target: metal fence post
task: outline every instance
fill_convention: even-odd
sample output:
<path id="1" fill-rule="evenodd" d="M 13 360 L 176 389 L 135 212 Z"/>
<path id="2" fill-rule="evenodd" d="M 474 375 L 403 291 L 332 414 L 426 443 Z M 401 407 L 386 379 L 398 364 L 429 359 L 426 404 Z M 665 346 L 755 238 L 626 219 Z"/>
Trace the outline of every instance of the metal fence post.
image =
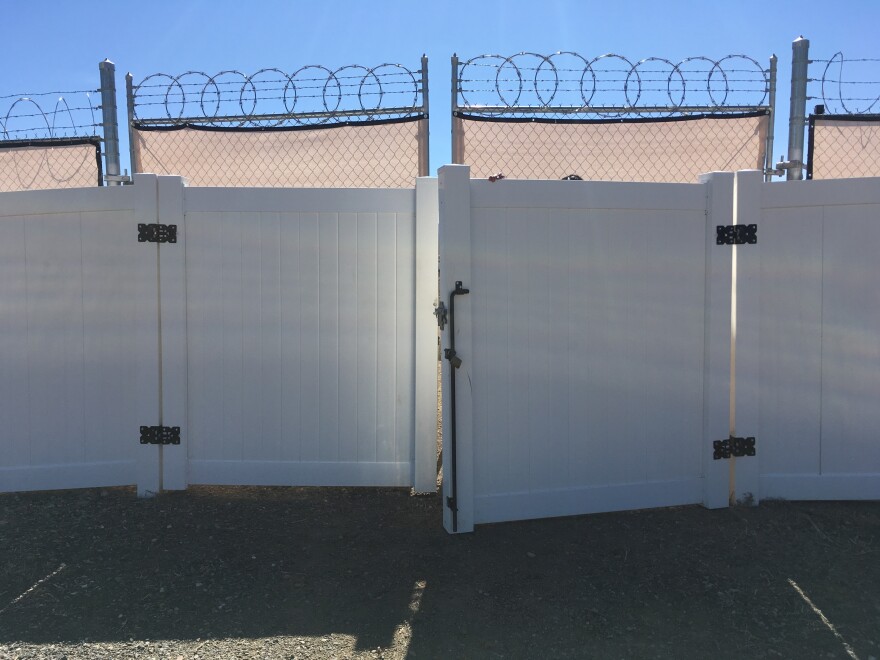
<path id="1" fill-rule="evenodd" d="M 804 137 L 806 116 L 809 40 L 801 36 L 792 42 L 791 104 L 790 108 L 789 137 L 786 180 L 802 180 L 804 176 L 803 168 L 804 160 Z"/>
<path id="2" fill-rule="evenodd" d="M 118 177 L 120 173 L 120 158 L 115 76 L 115 64 L 108 59 L 99 63 L 102 120 L 106 173 L 109 177 Z M 121 181 L 109 178 L 107 182 L 111 185 L 120 185 Z"/>
<path id="3" fill-rule="evenodd" d="M 129 71 L 125 76 L 126 84 L 127 114 L 127 120 L 129 139 L 130 167 L 132 176 L 140 170 L 136 163 L 134 155 L 135 152 L 133 136 L 134 106 L 133 77 Z"/>
<path id="4" fill-rule="evenodd" d="M 463 164 L 463 146 L 460 121 L 456 117 L 456 113 L 458 109 L 457 103 L 459 90 L 458 72 L 459 66 L 459 61 L 457 55 L 453 54 L 451 61 L 451 125 L 452 141 L 451 148 L 452 164 Z"/>
<path id="5" fill-rule="evenodd" d="M 422 71 L 421 69 L 422 81 L 423 109 L 424 120 L 423 129 L 420 134 L 419 138 L 419 177 L 429 176 L 430 165 L 429 154 L 429 95 L 428 72 L 428 58 L 424 53 L 421 59 Z"/>
<path id="6" fill-rule="evenodd" d="M 765 152 L 764 171 L 764 181 L 771 181 L 773 175 L 777 173 L 774 167 L 774 128 L 776 108 L 777 66 L 778 58 L 774 53 L 770 58 L 769 78 L 768 101 L 770 109 L 769 123 L 768 128 Z"/>

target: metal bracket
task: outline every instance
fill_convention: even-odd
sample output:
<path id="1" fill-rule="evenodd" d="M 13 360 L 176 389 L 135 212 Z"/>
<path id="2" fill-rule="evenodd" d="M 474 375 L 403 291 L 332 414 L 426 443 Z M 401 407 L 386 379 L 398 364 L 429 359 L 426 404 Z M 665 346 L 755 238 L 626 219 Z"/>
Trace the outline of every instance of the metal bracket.
<path id="1" fill-rule="evenodd" d="M 448 321 L 448 311 L 443 302 L 442 300 L 435 308 L 433 312 L 437 320 L 438 326 L 441 331 L 443 330 L 445 326 Z"/>
<path id="2" fill-rule="evenodd" d="M 150 224 L 138 223 L 138 242 L 163 243 L 177 243 L 177 225 L 169 225 L 154 223 Z"/>
<path id="3" fill-rule="evenodd" d="M 449 361 L 452 366 L 456 369 L 460 368 L 462 364 L 462 360 L 458 357 L 455 350 L 451 348 L 445 348 L 444 351 L 444 357 Z"/>
<path id="4" fill-rule="evenodd" d="M 751 224 L 747 225 L 741 224 L 736 225 L 716 226 L 716 245 L 724 245 L 757 244 L 757 224 Z"/>
<path id="5" fill-rule="evenodd" d="M 713 441 L 713 460 L 728 459 L 732 456 L 735 457 L 752 456 L 756 456 L 755 437 L 737 437 L 731 436 L 727 439 L 718 441 Z"/>
<path id="6" fill-rule="evenodd" d="M 118 183 L 124 185 L 130 185 L 133 183 L 131 177 L 127 175 L 115 175 L 106 174 L 104 177 L 104 181 L 110 183 Z"/>
<path id="7" fill-rule="evenodd" d="M 171 427 L 167 426 L 140 426 L 140 444 L 167 445 L 180 445 L 180 426 Z"/>

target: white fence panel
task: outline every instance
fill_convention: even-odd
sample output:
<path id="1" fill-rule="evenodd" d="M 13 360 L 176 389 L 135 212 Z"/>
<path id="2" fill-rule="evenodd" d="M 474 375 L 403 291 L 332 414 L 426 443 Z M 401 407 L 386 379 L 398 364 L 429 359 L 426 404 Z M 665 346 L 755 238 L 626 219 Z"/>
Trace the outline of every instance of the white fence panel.
<path id="1" fill-rule="evenodd" d="M 619 184 L 572 182 L 468 181 L 466 167 L 441 170 L 441 293 L 450 290 L 459 279 L 471 293 L 456 299 L 456 350 L 464 362 L 457 373 L 458 531 L 466 531 L 476 523 L 700 502 L 713 498 L 704 493 L 704 451 L 711 451 L 711 438 L 727 437 L 727 416 L 714 415 L 712 428 L 704 428 L 707 395 L 707 321 L 719 325 L 708 313 L 708 272 L 729 288 L 730 273 L 710 265 L 707 244 L 714 241 L 714 223 L 728 224 L 730 220 L 712 215 L 707 222 L 707 185 L 671 184 Z M 722 314 L 718 354 L 729 358 L 729 298 L 722 295 L 713 308 Z M 444 405 L 444 439 L 450 438 L 449 405 Z M 711 395 L 724 407 L 726 391 Z M 717 187 L 731 189 L 731 177 Z M 443 463 L 447 482 L 452 465 Z M 469 209 L 458 209 L 468 197 Z M 729 247 L 716 249 L 729 256 Z"/>
<path id="2" fill-rule="evenodd" d="M 434 215 L 416 220 L 416 190 L 236 190 L 189 188 L 184 193 L 185 218 L 188 379 L 189 414 L 186 444 L 190 484 L 413 486 L 420 490 L 434 490 L 435 434 L 422 418 L 434 418 L 436 383 L 421 393 L 422 405 L 416 406 L 417 379 L 436 382 L 436 342 L 423 339 L 420 373 L 416 371 L 416 290 L 420 287 L 421 314 L 430 319 L 432 297 L 424 291 L 436 290 L 436 206 L 424 201 L 420 206 Z M 436 194 L 436 184 L 420 180 L 420 196 Z"/>
<path id="3" fill-rule="evenodd" d="M 158 332 L 155 313 L 156 247 L 138 243 L 133 188 L 115 188 L 0 194 L 0 434 L 0 491 L 13 491 L 135 484 L 138 478 L 139 424 L 156 424 Z"/>
<path id="4" fill-rule="evenodd" d="M 752 222 L 758 222 L 758 246 L 744 246 L 739 253 L 739 272 L 753 272 L 753 278 L 738 281 L 739 297 L 737 354 L 758 356 L 749 366 L 737 364 L 737 397 L 747 388 L 757 394 L 746 408 L 736 407 L 739 435 L 756 436 L 761 481 L 753 496 L 795 499 L 880 499 L 880 444 L 877 440 L 880 417 L 880 277 L 876 256 L 880 238 L 880 178 L 773 184 L 751 182 L 758 202 Z"/>

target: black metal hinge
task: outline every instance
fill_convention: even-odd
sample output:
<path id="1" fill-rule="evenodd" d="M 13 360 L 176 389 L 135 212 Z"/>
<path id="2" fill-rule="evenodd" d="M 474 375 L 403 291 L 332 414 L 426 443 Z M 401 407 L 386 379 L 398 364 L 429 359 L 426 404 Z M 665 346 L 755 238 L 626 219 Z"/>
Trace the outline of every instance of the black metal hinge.
<path id="1" fill-rule="evenodd" d="M 750 224 L 748 225 L 741 224 L 737 225 L 716 226 L 716 245 L 724 245 L 757 244 L 757 224 Z"/>
<path id="2" fill-rule="evenodd" d="M 448 313 L 443 301 L 440 301 L 438 305 L 435 307 L 434 312 L 435 317 L 436 317 L 439 329 L 442 331 L 448 321 Z"/>
<path id="3" fill-rule="evenodd" d="M 713 442 L 713 460 L 728 459 L 732 456 L 735 457 L 752 456 L 756 456 L 755 437 L 746 437 L 744 438 L 731 436 L 727 439 Z"/>
<path id="4" fill-rule="evenodd" d="M 154 223 L 150 224 L 138 223 L 138 242 L 163 243 L 177 243 L 177 225 L 173 224 L 169 225 Z"/>
<path id="5" fill-rule="evenodd" d="M 169 445 L 180 445 L 180 427 L 176 426 L 172 427 L 168 426 L 140 426 L 140 444 Z"/>

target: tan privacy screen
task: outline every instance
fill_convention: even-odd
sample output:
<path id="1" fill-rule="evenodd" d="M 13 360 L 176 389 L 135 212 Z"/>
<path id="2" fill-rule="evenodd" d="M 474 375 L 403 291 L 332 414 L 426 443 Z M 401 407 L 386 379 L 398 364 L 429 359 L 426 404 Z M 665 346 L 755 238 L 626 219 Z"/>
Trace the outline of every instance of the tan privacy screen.
<path id="1" fill-rule="evenodd" d="M 41 145 L 0 148 L 0 192 L 87 187 L 94 187 L 100 184 L 101 173 L 99 168 L 100 156 L 95 143 L 85 143 L 61 145 Z"/>
<path id="2" fill-rule="evenodd" d="M 712 171 L 729 171 L 745 169 L 763 169 L 768 114 L 747 115 L 650 121 L 551 123 L 454 118 L 454 130 L 461 130 L 459 147 L 463 154 L 462 163 L 471 166 L 471 177 L 484 178 L 500 173 L 512 179 L 560 179 L 574 173 L 586 180 L 661 182 L 696 182 L 700 174 Z"/>
<path id="3" fill-rule="evenodd" d="M 389 188 L 412 187 L 419 172 L 419 133 L 427 128 L 425 118 L 414 121 L 348 125 L 300 130 L 229 130 L 201 129 L 188 127 L 170 130 L 132 130 L 134 171 L 184 176 L 192 186 L 262 187 L 324 187 L 335 188 L 382 187 Z"/>
<path id="4" fill-rule="evenodd" d="M 809 165 L 810 179 L 830 179 L 856 177 L 880 177 L 880 117 L 873 120 L 828 119 L 820 117 L 812 117 Z"/>

